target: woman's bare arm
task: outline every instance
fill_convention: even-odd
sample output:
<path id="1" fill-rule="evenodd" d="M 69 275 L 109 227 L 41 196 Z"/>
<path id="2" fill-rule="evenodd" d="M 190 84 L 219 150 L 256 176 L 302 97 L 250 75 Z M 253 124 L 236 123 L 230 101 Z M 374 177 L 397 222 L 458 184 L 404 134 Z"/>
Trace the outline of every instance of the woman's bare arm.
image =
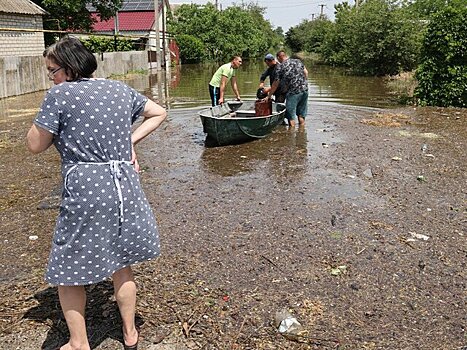
<path id="1" fill-rule="evenodd" d="M 50 132 L 40 127 L 35 124 L 33 124 L 27 134 L 27 146 L 30 152 L 37 154 L 42 152 L 48 149 L 52 145 L 53 141 L 53 134 Z"/>

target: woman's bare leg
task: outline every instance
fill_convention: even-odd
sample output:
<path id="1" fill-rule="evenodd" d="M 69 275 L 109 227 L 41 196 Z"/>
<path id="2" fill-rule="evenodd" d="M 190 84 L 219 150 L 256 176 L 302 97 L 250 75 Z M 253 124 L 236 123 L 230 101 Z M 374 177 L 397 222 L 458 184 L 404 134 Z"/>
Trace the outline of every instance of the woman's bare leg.
<path id="1" fill-rule="evenodd" d="M 138 333 L 136 329 L 135 322 L 136 294 L 136 286 L 131 268 L 130 266 L 117 271 L 113 275 L 113 279 L 115 296 L 121 315 L 123 326 L 123 335 L 125 344 L 130 346 L 135 344 L 138 340 Z"/>
<path id="2" fill-rule="evenodd" d="M 70 341 L 59 349 L 61 350 L 89 350 L 90 346 L 88 340 L 86 331 L 85 318 L 86 293 L 83 286 L 59 286 L 58 289 L 60 302 L 70 334 Z"/>

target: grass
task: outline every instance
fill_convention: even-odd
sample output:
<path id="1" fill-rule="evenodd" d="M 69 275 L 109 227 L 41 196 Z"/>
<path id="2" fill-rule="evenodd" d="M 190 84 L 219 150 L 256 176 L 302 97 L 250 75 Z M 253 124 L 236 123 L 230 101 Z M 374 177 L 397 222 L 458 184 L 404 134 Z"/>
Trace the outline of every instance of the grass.
<path id="1" fill-rule="evenodd" d="M 124 74 L 112 74 L 108 77 L 111 79 L 129 79 L 131 76 L 136 75 L 144 75 L 148 74 L 148 70 L 142 69 L 138 69 L 140 70 L 131 70 Z"/>
<path id="2" fill-rule="evenodd" d="M 404 72 L 399 74 L 395 76 L 389 76 L 385 78 L 386 82 L 391 94 L 396 98 L 399 103 L 408 105 L 412 105 L 416 103 L 416 99 L 414 95 L 415 88 L 417 87 L 418 83 L 415 77 L 415 72 Z"/>

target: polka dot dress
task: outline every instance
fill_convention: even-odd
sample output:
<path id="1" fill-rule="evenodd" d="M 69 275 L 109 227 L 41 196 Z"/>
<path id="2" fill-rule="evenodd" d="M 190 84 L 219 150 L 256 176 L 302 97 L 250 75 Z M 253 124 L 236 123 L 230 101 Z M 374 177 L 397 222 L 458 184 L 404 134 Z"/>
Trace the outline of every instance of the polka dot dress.
<path id="1" fill-rule="evenodd" d="M 131 125 L 143 111 L 147 98 L 121 82 L 102 79 L 85 79 L 75 82 L 66 82 L 55 86 L 48 91 L 34 123 L 54 134 L 54 144 L 62 158 L 63 193 L 59 216 L 57 221 L 45 280 L 54 285 L 83 285 L 97 283 L 109 277 L 116 271 L 124 267 L 154 258 L 160 254 L 159 237 L 155 218 L 140 185 L 139 178 L 131 163 Z"/>

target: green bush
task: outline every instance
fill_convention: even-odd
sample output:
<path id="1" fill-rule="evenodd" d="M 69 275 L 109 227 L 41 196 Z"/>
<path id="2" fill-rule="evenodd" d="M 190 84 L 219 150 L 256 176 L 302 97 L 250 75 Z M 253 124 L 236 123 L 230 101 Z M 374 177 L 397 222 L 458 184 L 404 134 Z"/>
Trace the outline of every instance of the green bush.
<path id="1" fill-rule="evenodd" d="M 336 6 L 336 19 L 335 24 L 326 34 L 321 50 L 327 62 L 334 65 L 347 66 L 356 74 L 369 75 L 393 75 L 416 68 L 423 32 L 424 23 L 412 19 L 404 9 L 388 0 L 367 0 L 358 7 L 352 7 L 345 3 Z"/>
<path id="2" fill-rule="evenodd" d="M 203 42 L 199 39 L 193 36 L 186 34 L 176 35 L 176 41 L 180 49 L 180 56 L 182 63 L 192 63 L 204 61 L 203 60 L 205 56 L 206 48 Z"/>
<path id="3" fill-rule="evenodd" d="M 422 48 L 421 61 L 416 74 L 419 84 L 415 93 L 421 105 L 467 107 L 467 7 L 458 6 L 448 7 L 434 15 L 430 21 Z"/>
<path id="4" fill-rule="evenodd" d="M 93 53 L 111 52 L 122 51 L 130 51 L 140 49 L 136 46 L 132 40 L 123 38 L 115 37 L 114 38 L 106 37 L 90 36 L 87 40 L 83 40 L 83 44 Z"/>

